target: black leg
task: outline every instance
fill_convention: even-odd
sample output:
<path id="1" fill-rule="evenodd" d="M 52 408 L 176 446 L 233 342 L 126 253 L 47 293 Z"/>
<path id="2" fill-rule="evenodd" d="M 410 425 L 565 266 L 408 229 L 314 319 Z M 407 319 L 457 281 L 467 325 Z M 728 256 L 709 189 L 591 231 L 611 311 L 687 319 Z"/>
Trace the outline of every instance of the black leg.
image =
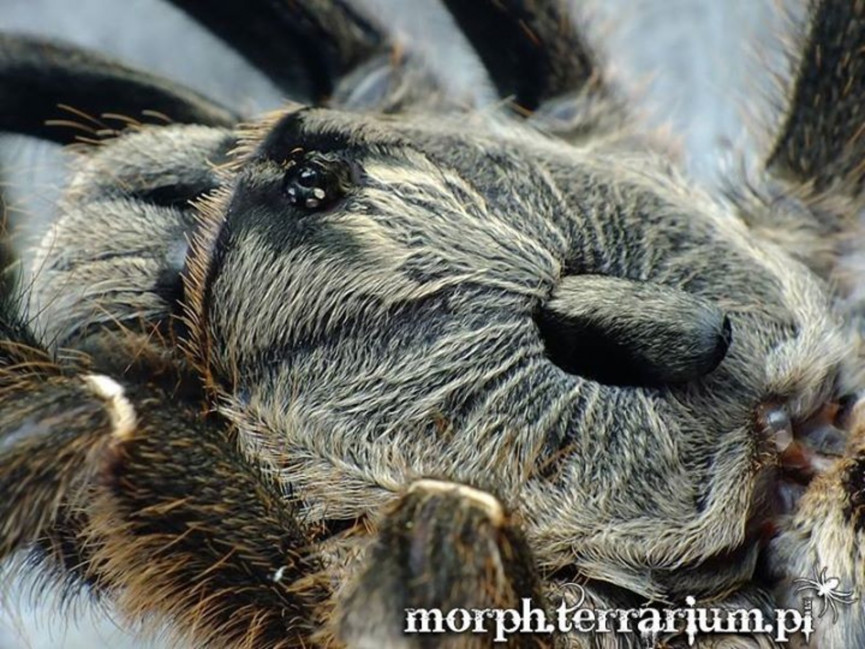
<path id="1" fill-rule="evenodd" d="M 476 49 L 502 96 L 513 98 L 519 108 L 532 112 L 544 101 L 583 89 L 586 84 L 598 82 L 599 77 L 596 63 L 586 44 L 576 31 L 565 3 L 553 0 L 443 0 L 445 4 Z"/>
<path id="2" fill-rule="evenodd" d="M 0 34 L 0 131 L 20 133 L 64 144 L 76 141 L 76 135 L 99 139 L 102 128 L 96 119 L 105 113 L 121 114 L 134 119 L 147 119 L 142 110 L 159 115 L 158 120 L 229 127 L 238 121 L 238 115 L 206 98 L 164 79 L 126 67 L 100 55 L 69 45 L 18 35 Z M 69 106 L 73 111 L 61 110 L 60 106 Z M 72 126 L 71 122 L 79 122 L 81 127 Z"/>
<path id="3" fill-rule="evenodd" d="M 141 423 L 133 434 L 116 441 L 104 456 L 88 510 L 89 524 L 83 535 L 93 555 L 89 564 L 97 579 L 115 592 L 120 611 L 134 619 L 162 615 L 178 636 L 195 646 L 269 648 L 306 647 L 325 616 L 331 589 L 316 561 L 306 556 L 314 538 L 296 516 L 296 502 L 259 468 L 241 456 L 232 438 L 220 425 L 206 422 L 197 414 L 154 396 L 138 403 Z"/>
<path id="4" fill-rule="evenodd" d="M 498 500 L 489 494 L 463 485 L 435 480 L 422 480 L 413 484 L 407 493 L 385 517 L 366 558 L 366 565 L 342 602 L 336 617 L 340 637 L 350 646 L 438 647 L 487 647 L 495 637 L 494 613 L 483 619 L 486 632 L 438 633 L 405 633 L 413 628 L 419 632 L 428 621 L 434 629 L 437 623 L 412 609 L 436 609 L 446 616 L 453 609 L 521 609 L 523 597 L 530 599 L 534 607 L 540 609 L 543 603 L 532 557 L 517 527 Z M 509 647 L 542 647 L 551 645 L 551 635 L 516 633 L 505 638 Z M 459 613 L 456 629 L 462 628 L 465 617 Z M 475 629 L 473 613 L 468 628 Z"/>
<path id="5" fill-rule="evenodd" d="M 172 0 L 173 3 L 239 50 L 254 65 L 260 69 L 295 100 L 316 103 L 330 96 L 338 79 L 371 56 L 382 45 L 379 33 L 343 0 L 253 0 L 241 3 L 230 0 Z"/>
<path id="6" fill-rule="evenodd" d="M 833 284 L 842 296 L 857 295 L 861 277 L 856 256 L 861 250 L 862 235 L 859 220 L 865 171 L 865 77 L 865 0 L 812 0 L 808 36 L 802 40 L 802 50 L 779 131 L 766 160 L 766 174 L 752 186 L 735 177 L 726 190 L 739 207 L 740 215 L 760 237 L 777 243 Z M 865 307 L 858 296 L 844 306 L 860 313 Z"/>
<path id="7" fill-rule="evenodd" d="M 861 191 L 865 173 L 865 114 L 862 109 L 865 102 L 865 0 L 817 0 L 812 6 L 810 32 L 799 67 L 788 111 L 782 130 L 768 161 L 769 169 L 775 174 L 801 182 L 813 181 L 818 191 L 840 183 L 856 192 Z"/>

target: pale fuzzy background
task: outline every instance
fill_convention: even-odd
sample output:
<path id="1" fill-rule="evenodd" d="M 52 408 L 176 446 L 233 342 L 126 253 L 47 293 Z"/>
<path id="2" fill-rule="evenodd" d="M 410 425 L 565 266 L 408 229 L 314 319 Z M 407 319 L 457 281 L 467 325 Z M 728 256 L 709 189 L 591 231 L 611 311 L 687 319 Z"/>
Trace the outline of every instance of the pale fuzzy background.
<path id="1" fill-rule="evenodd" d="M 784 73 L 786 63 L 781 43 L 802 16 L 802 0 L 785 0 L 783 13 L 780 0 L 573 0 L 588 22 L 590 38 L 603 54 L 614 77 L 632 96 L 647 127 L 666 126 L 680 138 L 684 165 L 695 180 L 711 188 L 742 159 L 754 160 L 765 143 L 759 139 L 760 121 L 773 112 L 771 70 Z M 267 79 L 246 65 L 240 57 L 173 8 L 153 0 L 0 0 L 0 28 L 54 36 L 101 50 L 194 87 L 220 101 L 252 113 L 278 106 L 283 96 Z M 163 646 L 157 641 L 145 642 L 116 627 L 108 618 L 81 605 L 63 617 L 46 600 L 34 604 L 19 584 L 4 576 L 0 565 L 0 649 L 126 649 Z M 386 15 L 407 46 L 425 54 L 445 80 L 464 96 L 474 94 L 481 103 L 493 97 L 481 66 L 436 0 L 353 0 L 379 15 Z M 51 212 L 64 176 L 56 147 L 19 137 L 0 136 L 0 167 L 15 189 L 11 193 L 22 230 L 22 242 L 42 229 Z"/>

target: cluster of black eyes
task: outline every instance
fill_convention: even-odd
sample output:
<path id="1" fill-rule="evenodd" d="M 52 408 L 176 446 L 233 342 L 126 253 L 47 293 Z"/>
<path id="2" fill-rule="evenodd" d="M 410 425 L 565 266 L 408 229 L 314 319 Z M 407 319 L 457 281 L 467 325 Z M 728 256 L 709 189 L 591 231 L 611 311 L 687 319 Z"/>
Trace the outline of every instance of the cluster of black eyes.
<path id="1" fill-rule="evenodd" d="M 330 153 L 308 152 L 297 149 L 285 163 L 286 169 L 283 182 L 283 191 L 291 205 L 309 211 L 315 211 L 328 208 L 345 195 L 352 182 L 351 168 L 347 160 L 338 154 Z"/>

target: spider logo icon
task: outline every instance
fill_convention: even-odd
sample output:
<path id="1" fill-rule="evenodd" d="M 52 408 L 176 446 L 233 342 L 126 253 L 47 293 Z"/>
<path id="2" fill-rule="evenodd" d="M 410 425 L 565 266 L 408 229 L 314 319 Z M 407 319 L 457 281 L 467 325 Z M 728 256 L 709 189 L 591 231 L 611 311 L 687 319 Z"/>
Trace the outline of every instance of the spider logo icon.
<path id="1" fill-rule="evenodd" d="M 819 573 L 814 572 L 814 579 L 800 578 L 794 580 L 794 584 L 800 585 L 796 590 L 797 593 L 812 591 L 821 601 L 821 609 L 817 617 L 821 619 L 830 607 L 833 615 L 833 623 L 837 622 L 838 609 L 837 604 L 849 605 L 855 603 L 859 597 L 852 591 L 843 591 L 839 590 L 841 583 L 838 577 L 827 577 L 827 568 L 823 568 Z"/>

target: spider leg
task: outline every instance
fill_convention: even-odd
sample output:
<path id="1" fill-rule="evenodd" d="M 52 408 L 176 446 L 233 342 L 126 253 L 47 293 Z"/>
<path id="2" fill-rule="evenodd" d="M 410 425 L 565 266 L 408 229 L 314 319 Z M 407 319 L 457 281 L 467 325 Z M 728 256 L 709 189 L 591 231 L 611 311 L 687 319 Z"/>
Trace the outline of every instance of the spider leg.
<path id="1" fill-rule="evenodd" d="M 797 62 L 778 131 L 765 158 L 763 177 L 746 184 L 735 178 L 736 185 L 751 185 L 746 192 L 729 185 L 728 192 L 739 205 L 741 217 L 763 237 L 776 242 L 839 288 L 842 294 L 856 294 L 856 282 L 861 279 L 856 252 L 861 249 L 862 235 L 859 219 L 865 175 L 865 118 L 860 109 L 865 99 L 865 65 L 860 54 L 865 46 L 865 4 L 860 0 L 816 0 L 810 4 L 807 35 L 802 38 L 801 56 Z"/>
<path id="2" fill-rule="evenodd" d="M 405 495 L 384 515 L 375 538 L 368 550 L 365 566 L 340 600 L 336 615 L 339 636 L 350 646 L 435 647 L 487 647 L 493 637 L 492 617 L 482 617 L 487 633 L 433 634 L 421 635 L 405 634 L 413 608 L 438 609 L 444 615 L 456 608 L 471 610 L 520 608 L 522 598 L 530 598 L 535 608 L 544 606 L 539 594 L 539 583 L 530 554 L 518 530 L 499 502 L 491 495 L 462 485 L 434 480 L 422 480 L 413 484 Z M 549 646 L 552 636 L 542 634 L 524 635 L 517 633 L 507 638 L 509 646 Z M 423 627 L 422 617 L 417 619 L 418 629 Z"/>
<path id="3" fill-rule="evenodd" d="M 835 600 L 828 596 L 828 607 L 831 608 L 832 614 L 832 620 L 833 624 L 836 624 L 838 619 L 838 608 Z"/>
<path id="4" fill-rule="evenodd" d="M 0 424 L 0 557 L 40 544 L 49 569 L 74 581 L 93 585 L 97 594 L 110 593 L 124 615 L 140 620 L 163 616 L 173 631 L 199 646 L 268 648 L 305 645 L 320 622 L 329 594 L 314 560 L 304 557 L 313 537 L 296 515 L 294 502 L 275 482 L 238 452 L 232 434 L 219 422 L 210 421 L 194 402 L 185 402 L 176 390 L 166 390 L 152 382 L 137 383 L 86 373 L 87 359 L 64 368 L 51 361 L 49 353 L 37 347 L 14 310 L 0 312 Z M 173 386 L 159 367 L 145 374 Z M 75 574 L 62 574 L 73 565 Z"/>
<path id="5" fill-rule="evenodd" d="M 114 443 L 104 457 L 88 510 L 88 524 L 82 536 L 91 553 L 90 568 L 113 595 L 121 611 L 135 620 L 155 615 L 170 623 L 173 631 L 196 646 L 221 647 L 281 648 L 305 645 L 322 620 L 330 588 L 319 576 L 320 567 L 305 553 L 313 538 L 296 514 L 296 504 L 263 471 L 240 455 L 230 434 L 196 414 L 152 394 L 138 406 L 143 420 L 134 433 Z"/>
<path id="6" fill-rule="evenodd" d="M 382 41 L 380 33 L 344 0 L 309 0 L 286 2 L 274 2 L 270 0 L 255 0 L 241 4 L 227 0 L 218 0 L 204 3 L 193 0 L 172 0 L 172 4 L 179 7 L 229 43 L 266 74 L 295 100 L 310 103 L 319 103 L 331 95 L 337 80 L 381 49 Z"/>
<path id="7" fill-rule="evenodd" d="M 554 0 L 484 0 L 468 3 L 457 0 L 444 0 L 444 3 L 479 54 L 500 94 L 505 97 L 513 97 L 516 104 L 525 110 L 533 111 L 544 101 L 579 89 L 590 81 L 597 70 L 593 55 L 577 33 L 565 4 Z"/>
<path id="8" fill-rule="evenodd" d="M 90 376 L 67 377 L 53 371 L 49 374 L 17 372 L 5 367 L 0 378 L 0 397 L 5 405 L 0 411 L 0 490 L 4 495 L 0 507 L 0 560 L 41 538 L 55 522 L 75 489 L 81 490 L 93 465 L 92 458 L 102 452 L 110 442 L 112 435 L 124 435 L 135 417 L 121 393 L 114 390 L 115 384 L 104 377 Z"/>
<path id="9" fill-rule="evenodd" d="M 580 139 L 590 132 L 594 134 L 621 128 L 626 118 L 623 106 L 615 90 L 604 78 L 599 60 L 577 28 L 576 19 L 568 3 L 557 0 L 479 0 L 475 2 L 444 0 L 446 6 L 474 47 L 487 69 L 500 95 L 512 99 L 518 113 L 525 115 L 533 114 L 533 122 L 547 130 L 567 139 Z"/>
<path id="10" fill-rule="evenodd" d="M 139 118 L 142 110 L 155 111 L 176 122 L 228 127 L 238 121 L 240 116 L 200 95 L 162 78 L 127 67 L 100 55 L 77 47 L 21 35 L 0 34 L 0 123 L 0 130 L 34 136 L 63 144 L 73 142 L 80 131 L 45 123 L 49 118 L 60 117 L 69 120 L 69 114 L 57 109 L 59 105 L 71 106 L 76 112 L 97 117 L 108 111 Z"/>
<path id="11" fill-rule="evenodd" d="M 96 461 L 116 436 L 126 435 L 136 423 L 136 415 L 121 387 L 109 377 L 90 373 L 82 357 L 68 367 L 61 367 L 30 331 L 22 315 L 20 290 L 0 291 L 0 490 L 4 495 L 0 508 L 0 561 L 19 550 L 30 547 L 38 551 L 38 561 L 68 588 L 80 586 L 86 581 L 77 569 L 83 562 L 82 553 L 74 541 L 82 521 L 80 513 L 87 496 L 87 484 L 94 475 Z"/>
<path id="12" fill-rule="evenodd" d="M 825 613 L 827 609 L 827 602 L 828 598 L 826 597 L 822 597 L 820 598 L 821 602 L 821 606 L 818 615 L 819 618 L 822 618 Z"/>
<path id="13" fill-rule="evenodd" d="M 318 607 L 327 600 L 328 590 L 315 575 L 319 568 L 302 555 L 311 538 L 299 523 L 291 500 L 256 467 L 239 455 L 230 434 L 203 419 L 199 413 L 156 390 L 131 389 L 125 393 L 117 383 L 105 376 L 10 378 L 7 371 L 0 417 L 0 487 L 4 495 L 0 508 L 0 559 L 53 533 L 62 508 L 80 513 L 78 530 L 62 538 L 74 544 L 81 578 L 104 592 L 110 592 L 124 614 L 135 620 L 162 614 L 174 632 L 204 647 L 285 647 L 301 645 L 321 621 Z"/>
<path id="14" fill-rule="evenodd" d="M 799 67 L 789 109 L 780 134 L 768 159 L 769 170 L 779 176 L 793 178 L 800 182 L 811 181 L 819 191 L 834 185 L 855 192 L 861 191 L 865 176 L 865 138 L 862 133 L 865 122 L 859 109 L 865 100 L 865 63 L 861 55 L 865 40 L 865 3 L 860 0 L 821 0 L 811 5 L 810 30 Z"/>
<path id="15" fill-rule="evenodd" d="M 798 509 L 782 531 L 771 543 L 769 572 L 778 583 L 774 593 L 779 599 L 779 606 L 797 606 L 796 591 L 791 586 L 800 575 L 816 572 L 824 583 L 827 576 L 838 579 L 844 594 L 860 597 L 865 583 L 865 572 L 860 561 L 850 559 L 860 556 L 865 545 L 865 427 L 861 418 L 861 409 L 856 408 L 846 453 L 826 472 L 814 478 L 803 496 Z M 846 605 L 842 607 L 836 606 L 838 623 L 814 625 L 817 646 L 860 647 L 865 643 L 865 609 L 860 605 Z M 818 615 L 825 614 L 825 600 Z M 836 592 L 829 595 L 834 600 Z"/>

